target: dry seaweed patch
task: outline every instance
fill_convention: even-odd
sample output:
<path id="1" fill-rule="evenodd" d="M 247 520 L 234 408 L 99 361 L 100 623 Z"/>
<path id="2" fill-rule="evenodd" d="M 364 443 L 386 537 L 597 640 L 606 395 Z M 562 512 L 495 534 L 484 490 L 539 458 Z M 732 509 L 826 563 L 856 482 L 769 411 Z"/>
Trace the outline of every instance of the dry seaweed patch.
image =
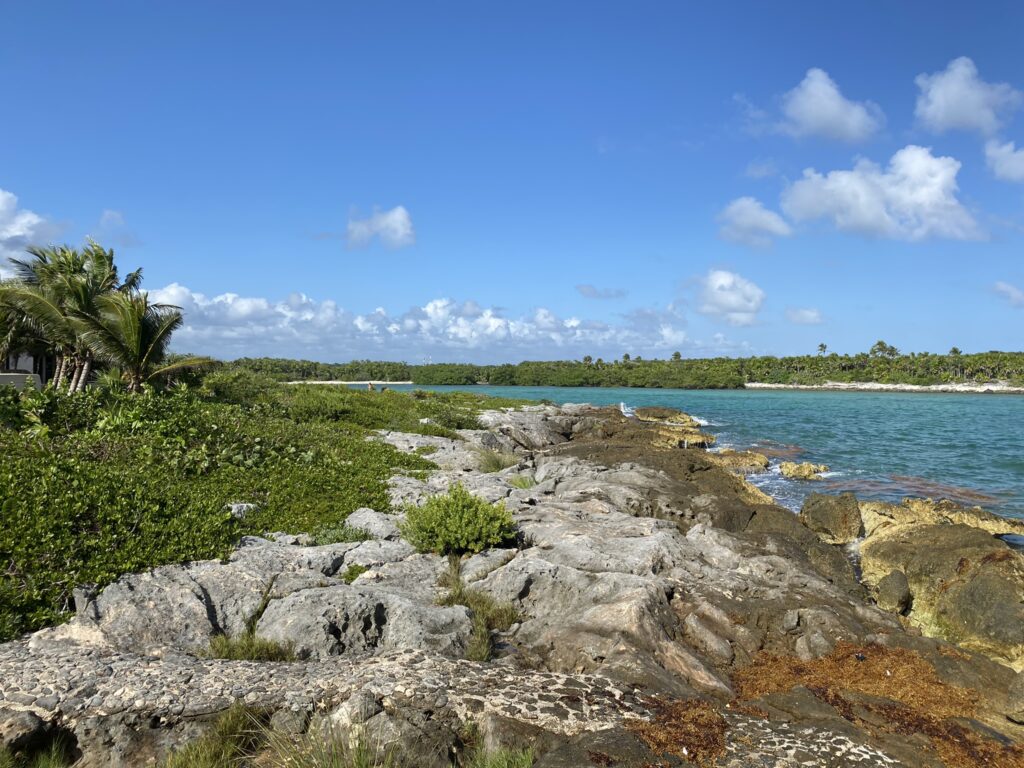
<path id="1" fill-rule="evenodd" d="M 979 765 L 1006 768 L 1024 768 L 1024 748 L 985 738 L 977 731 L 964 724 L 963 719 L 973 719 L 978 703 L 978 693 L 942 681 L 931 664 L 913 650 L 875 645 L 861 646 L 841 641 L 830 655 L 806 662 L 794 657 L 760 653 L 751 665 L 737 672 L 732 678 L 740 700 L 748 700 L 802 686 L 838 711 L 841 716 L 870 732 L 877 729 L 902 735 L 922 734 L 930 739 L 937 755 L 948 768 L 974 768 Z"/>
<path id="2" fill-rule="evenodd" d="M 680 700 L 670 701 L 656 699 L 649 705 L 655 716 L 651 721 L 631 720 L 625 726 L 640 738 L 654 753 L 681 757 L 702 766 L 709 766 L 719 757 L 725 754 L 727 723 L 713 704 L 702 700 Z"/>

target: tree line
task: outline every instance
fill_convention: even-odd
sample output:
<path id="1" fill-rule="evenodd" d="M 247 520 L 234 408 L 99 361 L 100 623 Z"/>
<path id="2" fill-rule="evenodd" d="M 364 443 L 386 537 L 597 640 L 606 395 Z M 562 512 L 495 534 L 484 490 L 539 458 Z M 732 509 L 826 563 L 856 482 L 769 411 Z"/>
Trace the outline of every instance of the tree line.
<path id="1" fill-rule="evenodd" d="M 827 381 L 930 385 L 943 383 L 1005 381 L 1024 384 L 1024 353 L 993 351 L 966 355 L 954 347 L 947 354 L 904 353 L 880 340 L 867 352 L 852 355 L 829 353 L 823 344 L 816 355 L 778 357 L 716 358 L 684 359 L 677 353 L 667 360 L 625 356 L 609 361 L 587 357 L 577 361 L 534 361 L 496 365 L 450 364 L 409 365 L 405 363 L 362 361 L 336 364 L 271 358 L 239 359 L 229 365 L 256 371 L 279 380 L 371 380 L 412 381 L 422 385 L 464 385 L 479 384 L 521 386 L 712 388 L 739 388 L 748 383 L 819 385 Z"/>

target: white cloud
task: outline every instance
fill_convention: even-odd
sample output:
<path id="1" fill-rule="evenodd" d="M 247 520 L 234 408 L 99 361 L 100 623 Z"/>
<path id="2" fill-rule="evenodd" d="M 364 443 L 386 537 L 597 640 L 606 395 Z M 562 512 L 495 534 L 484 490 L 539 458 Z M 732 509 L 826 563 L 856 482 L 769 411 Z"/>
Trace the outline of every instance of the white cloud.
<path id="1" fill-rule="evenodd" d="M 782 195 L 782 209 L 792 220 L 803 221 L 822 218 L 831 220 L 838 229 L 874 236 L 915 241 L 933 237 L 956 239 L 979 239 L 983 233 L 971 215 L 957 199 L 957 173 L 962 165 L 953 157 L 933 156 L 929 148 L 908 145 L 893 155 L 886 170 L 867 160 L 859 160 L 852 170 L 839 170 L 823 175 L 812 169 L 805 170 L 803 178 L 790 186 Z"/>
<path id="2" fill-rule="evenodd" d="M 884 116 L 880 108 L 870 101 L 856 102 L 844 97 L 835 81 L 823 69 L 813 68 L 808 70 L 802 82 L 782 97 L 782 109 L 785 119 L 779 126 L 780 131 L 797 137 L 816 136 L 854 143 L 866 140 L 880 128 L 884 121 Z"/>
<path id="3" fill-rule="evenodd" d="M 921 74 L 914 80 L 921 91 L 917 98 L 915 114 L 919 121 L 928 128 L 939 133 L 949 130 L 975 131 L 989 136 L 1000 128 L 1002 116 L 1020 106 L 1024 96 L 1007 83 L 988 83 L 979 78 L 977 68 L 969 57 L 961 57 L 951 61 L 944 70 L 931 74 Z"/>
<path id="4" fill-rule="evenodd" d="M 415 232 L 410 214 L 404 206 L 400 205 L 386 211 L 376 211 L 367 218 L 358 218 L 350 216 L 347 227 L 347 238 L 349 246 L 355 248 L 367 246 L 376 237 L 382 243 L 391 248 L 399 248 L 411 245 L 415 242 Z"/>
<path id="5" fill-rule="evenodd" d="M 792 323 L 802 325 L 814 325 L 821 324 L 823 320 L 820 310 L 813 308 L 787 308 L 785 312 L 786 318 Z"/>
<path id="6" fill-rule="evenodd" d="M 380 306 L 371 312 L 355 313 L 342 309 L 334 301 L 317 301 L 299 293 L 278 301 L 229 293 L 207 296 L 175 283 L 151 292 L 152 300 L 182 306 L 186 325 L 174 336 L 175 349 L 225 357 L 268 355 L 333 360 L 362 358 L 421 360 L 473 360 L 498 362 L 518 359 L 569 358 L 586 355 L 616 357 L 625 352 L 650 356 L 669 354 L 677 348 L 712 353 L 736 349 L 734 342 L 691 340 L 685 330 L 685 317 L 674 304 L 664 309 L 639 309 L 614 322 L 601 322 L 573 317 L 562 317 L 543 306 L 521 316 L 508 316 L 500 309 L 442 297 L 394 315 Z"/>
<path id="7" fill-rule="evenodd" d="M 578 293 L 582 296 L 586 298 L 603 300 L 612 299 L 617 299 L 625 297 L 628 293 L 625 289 L 600 289 L 590 284 L 580 284 L 575 286 Z"/>
<path id="8" fill-rule="evenodd" d="M 53 234 L 54 228 L 45 218 L 31 211 L 18 206 L 18 198 L 12 193 L 0 188 L 0 278 L 9 275 L 8 259 L 24 255 L 24 250 L 28 245 L 39 244 Z"/>
<path id="9" fill-rule="evenodd" d="M 997 178 L 1009 181 L 1024 182 L 1024 148 L 1017 149 L 1015 143 L 1011 141 L 1003 143 L 994 139 L 988 141 L 985 146 L 985 152 L 987 164 Z"/>
<path id="10" fill-rule="evenodd" d="M 717 218 L 721 225 L 720 234 L 724 239 L 754 247 L 766 247 L 770 245 L 773 237 L 786 237 L 792 233 L 792 229 L 779 214 L 765 208 L 760 201 L 752 197 L 742 197 L 734 200 L 721 212 Z"/>
<path id="11" fill-rule="evenodd" d="M 713 270 L 701 281 L 700 302 L 699 311 L 710 316 L 718 317 L 735 326 L 744 326 L 753 324 L 765 298 L 765 292 L 752 282 L 735 273 L 723 270 Z"/>
<path id="12" fill-rule="evenodd" d="M 1014 285 L 1001 281 L 994 284 L 994 290 L 1009 302 L 1012 307 L 1024 307 L 1024 291 Z"/>

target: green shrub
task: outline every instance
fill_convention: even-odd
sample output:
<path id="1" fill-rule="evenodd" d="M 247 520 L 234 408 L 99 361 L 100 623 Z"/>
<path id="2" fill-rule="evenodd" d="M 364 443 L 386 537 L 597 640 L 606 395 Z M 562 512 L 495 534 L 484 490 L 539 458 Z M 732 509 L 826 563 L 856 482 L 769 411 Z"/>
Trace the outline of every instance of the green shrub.
<path id="1" fill-rule="evenodd" d="M 487 449 L 481 449 L 477 451 L 479 459 L 478 463 L 480 471 L 487 473 L 494 473 L 518 464 L 520 459 L 513 454 Z"/>
<path id="2" fill-rule="evenodd" d="M 514 538 L 515 530 L 511 514 L 502 503 L 491 504 L 471 494 L 460 484 L 454 484 L 446 494 L 430 497 L 422 507 L 409 507 L 406 511 L 406 518 L 401 527 L 402 534 L 418 551 L 445 554 L 475 553 L 507 543 Z"/>
<path id="3" fill-rule="evenodd" d="M 273 379 L 265 375 L 244 369 L 224 369 L 207 374 L 203 379 L 201 393 L 217 401 L 241 405 L 252 405 L 257 403 L 273 401 L 279 386 Z"/>
<path id="4" fill-rule="evenodd" d="M 493 652 L 492 631 L 505 631 L 520 618 L 518 612 L 512 604 L 495 601 L 493 597 L 482 591 L 468 587 L 462 578 L 460 558 L 452 554 L 449 558 L 448 568 L 442 575 L 437 585 L 447 592 L 437 603 L 444 606 L 462 605 L 469 609 L 472 621 L 472 633 L 466 654 L 468 659 L 482 662 L 490 659 Z"/>

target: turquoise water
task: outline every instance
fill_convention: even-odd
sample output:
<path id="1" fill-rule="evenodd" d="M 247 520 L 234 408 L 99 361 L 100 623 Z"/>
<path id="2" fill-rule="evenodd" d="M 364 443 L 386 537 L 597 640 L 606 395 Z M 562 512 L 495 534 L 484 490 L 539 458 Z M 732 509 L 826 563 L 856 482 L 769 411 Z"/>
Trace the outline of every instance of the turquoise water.
<path id="1" fill-rule="evenodd" d="M 804 494 L 812 490 L 853 491 L 861 498 L 897 501 L 905 496 L 949 498 L 1010 516 L 1024 518 L 1024 396 L 1004 395 L 931 394 L 802 391 L 672 390 L 619 388 L 483 387 L 433 387 L 429 389 L 467 389 L 500 396 L 595 404 L 660 405 L 678 408 L 707 422 L 706 431 L 716 435 L 719 446 L 750 447 L 778 454 L 792 454 L 796 460 L 827 464 L 832 470 L 821 483 L 787 481 L 776 470 L 750 479 L 788 507 L 798 509 Z"/>

